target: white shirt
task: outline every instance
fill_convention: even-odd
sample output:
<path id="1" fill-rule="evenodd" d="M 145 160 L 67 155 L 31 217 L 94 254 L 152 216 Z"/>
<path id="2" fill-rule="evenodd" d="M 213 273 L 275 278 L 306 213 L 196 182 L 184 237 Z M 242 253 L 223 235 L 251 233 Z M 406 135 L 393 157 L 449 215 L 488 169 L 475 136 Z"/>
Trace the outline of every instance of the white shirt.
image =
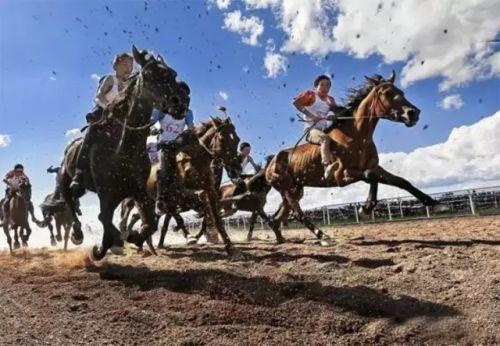
<path id="1" fill-rule="evenodd" d="M 315 93 L 315 99 L 314 103 L 310 106 L 305 107 L 308 111 L 316 115 L 323 117 L 327 116 L 330 112 L 330 103 L 326 101 L 323 101 L 317 93 Z M 314 120 L 308 116 L 304 114 L 306 122 L 305 125 L 305 129 L 307 129 L 311 126 L 322 131 L 328 128 L 333 122 L 326 120 L 321 120 L 314 124 Z"/>

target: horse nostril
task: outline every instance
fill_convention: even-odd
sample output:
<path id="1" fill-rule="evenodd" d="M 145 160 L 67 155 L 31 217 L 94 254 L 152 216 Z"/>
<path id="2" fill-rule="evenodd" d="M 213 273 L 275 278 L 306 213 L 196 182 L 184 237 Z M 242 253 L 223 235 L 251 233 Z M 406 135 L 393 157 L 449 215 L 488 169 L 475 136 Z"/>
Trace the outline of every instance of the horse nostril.
<path id="1" fill-rule="evenodd" d="M 415 111 L 414 109 L 410 109 L 408 110 L 407 111 L 407 115 L 411 117 L 415 115 Z"/>
<path id="2" fill-rule="evenodd" d="M 172 104 L 176 105 L 180 103 L 180 101 L 178 97 L 176 96 L 172 96 L 171 99 L 170 98 Z"/>

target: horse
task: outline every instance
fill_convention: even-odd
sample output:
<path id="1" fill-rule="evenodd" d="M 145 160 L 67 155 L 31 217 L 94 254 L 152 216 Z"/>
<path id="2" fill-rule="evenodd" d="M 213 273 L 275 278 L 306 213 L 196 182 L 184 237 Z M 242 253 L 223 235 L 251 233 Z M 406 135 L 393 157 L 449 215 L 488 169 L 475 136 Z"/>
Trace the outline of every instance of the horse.
<path id="1" fill-rule="evenodd" d="M 59 206 L 56 209 L 53 205 L 54 193 L 51 193 L 46 196 L 43 203 L 40 206 L 44 220 L 43 223 L 43 227 L 48 227 L 50 234 L 50 240 L 52 246 L 56 246 L 57 242 L 61 242 L 63 239 L 61 229 L 64 228 L 64 249 L 66 252 L 71 228 L 74 220 L 73 219 L 70 207 L 66 204 Z M 55 222 L 56 234 L 55 237 L 53 231 L 54 227 L 52 224 L 53 219 Z"/>
<path id="2" fill-rule="evenodd" d="M 189 239 L 189 234 L 179 213 L 193 209 L 208 216 L 215 226 L 222 238 L 230 255 L 234 252 L 228 236 L 223 227 L 218 211 L 217 184 L 219 180 L 217 174 L 218 170 L 222 171 L 225 168 L 230 178 L 235 179 L 241 175 L 241 164 L 237 157 L 237 149 L 240 139 L 230 117 L 225 118 L 211 117 L 209 121 L 201 123 L 195 127 L 194 132 L 199 141 L 179 149 L 177 156 L 177 175 L 180 179 L 178 183 L 179 189 L 172 189 L 167 206 L 164 211 L 165 217 L 158 246 L 162 248 L 170 219 L 174 217 L 177 221 L 178 227 L 182 229 L 185 237 Z M 150 198 L 154 199 L 156 195 L 157 171 L 159 165 L 153 165 L 148 184 L 148 190 Z M 217 235 L 208 234 L 206 239 L 212 242 L 218 242 Z M 127 205 L 122 204 L 122 216 L 128 216 Z M 132 220 L 132 224 L 128 226 L 129 230 L 133 226 L 134 220 Z M 127 222 L 122 219 L 123 228 Z"/>
<path id="3" fill-rule="evenodd" d="M 373 135 L 379 120 L 384 119 L 405 124 L 408 128 L 418 123 L 420 110 L 406 99 L 404 93 L 394 85 L 395 75 L 394 71 L 386 81 L 381 77 L 366 77 L 365 85 L 358 89 L 352 89 L 347 98 L 351 115 L 326 131 L 335 144 L 332 149 L 336 161 L 333 171 L 333 176 L 329 179 L 324 179 L 319 146 L 307 143 L 279 151 L 266 170 L 266 178 L 282 197 L 282 202 L 273 217 L 278 224 L 292 211 L 295 218 L 306 226 L 320 241 L 321 246 L 329 246 L 333 241 L 310 221 L 302 211 L 299 202 L 303 195 L 303 187 L 342 187 L 360 181 L 370 184 L 370 193 L 365 210 L 374 207 L 378 182 L 406 190 L 427 206 L 439 208 L 439 203 L 404 179 L 388 172 L 379 165 L 379 159 L 376 146 L 373 140 Z"/>
<path id="4" fill-rule="evenodd" d="M 20 248 L 19 237 L 21 237 L 23 247 L 28 247 L 28 241 L 32 231 L 28 221 L 29 213 L 29 206 L 31 198 L 31 185 L 27 180 L 23 179 L 17 188 L 11 188 L 10 191 L 11 196 L 9 204 L 9 215 L 8 219 L 3 215 L 3 229 L 6 236 L 11 254 L 13 249 L 12 244 L 12 239 L 10 235 L 10 228 L 14 230 L 14 249 Z"/>
<path id="5" fill-rule="evenodd" d="M 255 224 L 259 215 L 263 219 L 274 232 L 276 237 L 276 241 L 279 245 L 284 242 L 280 229 L 268 216 L 264 210 L 265 205 L 267 201 L 267 196 L 271 189 L 271 185 L 267 181 L 265 177 L 265 171 L 267 166 L 271 161 L 274 155 L 266 156 L 266 166 L 254 175 L 246 175 L 244 179 L 248 192 L 241 193 L 240 187 L 233 183 L 225 184 L 220 187 L 219 191 L 219 195 L 221 211 L 221 217 L 224 218 L 233 215 L 238 211 L 252 212 L 249 223 L 249 230 L 247 236 L 247 241 L 251 241 Z M 205 232 L 207 225 L 204 219 L 200 231 L 195 237 L 197 241 Z"/>
<path id="6" fill-rule="evenodd" d="M 153 108 L 178 116 L 183 116 L 188 110 L 190 99 L 182 85 L 176 80 L 177 72 L 167 65 L 161 55 L 156 57 L 145 51 L 140 51 L 133 45 L 132 51 L 135 62 L 141 67 L 140 71 L 128 80 L 128 84 L 103 112 L 103 119 L 93 124 L 87 130 L 87 141 L 90 137 L 88 153 L 88 172 L 83 176 L 84 188 L 97 193 L 100 207 L 99 219 L 104 229 L 101 245 L 91 248 L 90 257 L 94 260 L 101 260 L 112 247 L 122 248 L 124 240 L 140 247 L 146 241 L 154 254 L 155 252 L 149 237 L 157 228 L 153 207 L 147 195 L 146 186 L 151 167 L 146 148 L 146 142 L 151 124 L 150 118 Z M 82 244 L 83 235 L 75 206 L 75 199 L 82 196 L 69 187 L 75 172 L 78 153 L 82 145 L 82 139 L 77 139 L 66 148 L 62 164 L 61 192 L 64 199 L 70 208 L 74 222 L 71 239 L 74 244 Z M 136 231 L 122 235 L 113 224 L 112 219 L 114 211 L 121 201 L 131 196 L 137 203 L 143 224 L 140 233 Z"/>

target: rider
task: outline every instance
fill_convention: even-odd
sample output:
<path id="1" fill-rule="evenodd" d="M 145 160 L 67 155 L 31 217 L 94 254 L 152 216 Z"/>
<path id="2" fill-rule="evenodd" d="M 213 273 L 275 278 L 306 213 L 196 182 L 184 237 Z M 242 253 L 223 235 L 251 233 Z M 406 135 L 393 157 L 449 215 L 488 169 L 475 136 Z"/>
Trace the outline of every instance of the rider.
<path id="1" fill-rule="evenodd" d="M 160 167 L 157 173 L 157 188 L 156 213 L 161 214 L 164 209 L 164 204 L 167 192 L 167 188 L 176 182 L 175 154 L 177 149 L 198 139 L 192 130 L 194 126 L 194 119 L 193 112 L 189 109 L 185 115 L 179 117 L 166 113 L 164 113 L 157 109 L 154 109 L 151 118 L 152 123 L 159 122 L 159 141 L 158 146 L 160 162 Z M 185 90 L 188 95 L 190 94 L 190 87 L 185 83 L 180 81 L 180 86 Z M 153 130 L 153 134 L 158 133 L 158 130 Z"/>
<path id="2" fill-rule="evenodd" d="M 5 197 L 3 201 L 3 210 L 6 221 L 9 215 L 9 210 L 10 200 L 13 191 L 17 190 L 24 181 L 30 183 L 28 176 L 24 173 L 24 166 L 21 164 L 16 164 L 13 169 L 6 173 L 3 182 L 7 185 Z M 34 220 L 34 209 L 31 200 L 29 202 L 29 211 L 32 217 L 32 220 Z"/>
<path id="3" fill-rule="evenodd" d="M 250 144 L 246 142 L 242 142 L 239 147 L 239 151 L 238 157 L 240 160 L 242 168 L 242 171 L 244 171 L 246 166 L 249 164 L 254 168 L 255 172 L 259 171 L 261 167 L 255 163 L 251 155 L 250 154 L 251 150 L 251 146 Z"/>
<path id="4" fill-rule="evenodd" d="M 129 53 L 122 53 L 115 56 L 113 63 L 113 68 L 116 73 L 102 77 L 94 100 L 95 106 L 86 116 L 87 123 L 91 124 L 101 119 L 105 108 L 111 103 L 126 86 L 126 81 L 132 76 L 134 59 Z M 89 131 L 87 131 L 77 158 L 75 174 L 70 187 L 80 195 L 82 192 L 82 179 L 84 172 L 87 168 L 88 162 L 88 151 L 90 144 Z"/>
<path id="5" fill-rule="evenodd" d="M 305 117 L 305 129 L 308 133 L 306 139 L 309 143 L 321 146 L 321 157 L 322 163 L 325 167 L 324 174 L 324 179 L 328 178 L 334 165 L 334 159 L 331 150 L 332 139 L 324 132 L 332 123 L 334 116 L 332 108 L 338 108 L 333 97 L 328 94 L 331 87 L 331 78 L 325 75 L 319 75 L 314 82 L 314 90 L 306 90 L 293 100 L 293 104 Z"/>

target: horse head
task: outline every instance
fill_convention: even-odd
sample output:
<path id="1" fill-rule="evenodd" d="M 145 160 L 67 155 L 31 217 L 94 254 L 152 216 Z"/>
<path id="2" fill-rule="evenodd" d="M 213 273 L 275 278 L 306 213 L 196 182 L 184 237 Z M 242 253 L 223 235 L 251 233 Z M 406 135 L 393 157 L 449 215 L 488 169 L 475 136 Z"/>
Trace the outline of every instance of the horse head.
<path id="1" fill-rule="evenodd" d="M 237 150 L 240 139 L 236 132 L 235 126 L 232 122 L 230 116 L 223 119 L 216 117 L 210 117 L 210 124 L 209 131 L 212 135 L 210 141 L 210 149 L 216 158 L 222 161 L 230 178 L 238 178 L 242 171 L 241 163 L 238 157 L 238 152 Z"/>
<path id="2" fill-rule="evenodd" d="M 420 110 L 406 99 L 403 91 L 398 88 L 394 85 L 395 77 L 395 73 L 394 70 L 388 79 L 384 79 L 380 76 L 370 77 L 365 77 L 372 89 L 367 99 L 371 97 L 370 115 L 374 117 L 381 118 L 403 123 L 408 127 L 412 127 L 418 122 L 419 118 Z"/>
<path id="3" fill-rule="evenodd" d="M 142 85 L 143 91 L 148 95 L 152 102 L 154 107 L 165 113 L 169 113 L 174 117 L 180 119 L 184 117 L 189 107 L 190 99 L 189 92 L 189 88 L 185 82 L 178 82 L 176 79 L 177 75 L 176 71 L 167 65 L 163 58 L 159 55 L 156 57 L 152 54 L 144 50 L 140 51 L 134 46 L 132 48 L 134 59 L 141 68 L 140 73 L 142 80 Z"/>

